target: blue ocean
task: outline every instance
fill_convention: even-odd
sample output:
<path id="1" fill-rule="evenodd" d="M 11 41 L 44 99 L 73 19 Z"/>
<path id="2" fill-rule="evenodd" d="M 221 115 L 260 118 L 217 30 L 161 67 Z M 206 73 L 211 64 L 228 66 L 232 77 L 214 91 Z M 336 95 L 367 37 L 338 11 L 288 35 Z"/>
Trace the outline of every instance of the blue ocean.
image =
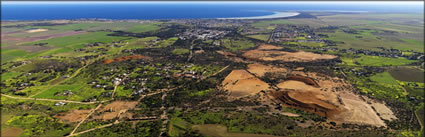
<path id="1" fill-rule="evenodd" d="M 1 20 L 39 20 L 70 19 L 94 18 L 103 19 L 192 19 L 215 18 L 249 17 L 270 15 L 277 11 L 313 11 L 364 12 L 414 12 L 423 13 L 424 7 L 423 2 L 6 2 L 2 1 L 1 8 Z"/>

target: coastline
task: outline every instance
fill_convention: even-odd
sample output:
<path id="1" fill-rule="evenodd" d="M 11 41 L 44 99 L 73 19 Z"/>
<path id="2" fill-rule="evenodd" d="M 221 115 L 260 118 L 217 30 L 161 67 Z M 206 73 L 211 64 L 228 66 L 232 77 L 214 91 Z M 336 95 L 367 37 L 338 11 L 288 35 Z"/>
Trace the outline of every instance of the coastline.
<path id="1" fill-rule="evenodd" d="M 300 14 L 299 12 L 274 12 L 274 14 L 262 16 L 245 17 L 237 17 L 221 18 L 215 18 L 218 19 L 267 19 L 280 18 L 291 17 L 296 16 Z"/>

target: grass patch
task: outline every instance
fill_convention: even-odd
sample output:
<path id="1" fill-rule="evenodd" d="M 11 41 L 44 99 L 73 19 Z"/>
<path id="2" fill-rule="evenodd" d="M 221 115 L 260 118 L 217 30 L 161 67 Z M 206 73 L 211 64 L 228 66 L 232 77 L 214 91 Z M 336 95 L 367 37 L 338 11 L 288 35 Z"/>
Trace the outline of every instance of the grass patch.
<path id="1" fill-rule="evenodd" d="M 335 31 L 335 33 L 323 33 L 321 34 L 326 34 L 330 37 L 324 39 L 342 42 L 345 42 L 343 43 L 339 43 L 337 44 L 338 48 L 348 49 L 351 48 L 358 49 L 362 49 L 379 50 L 375 47 L 379 47 L 392 48 L 399 49 L 404 51 L 409 50 L 411 50 L 419 52 L 423 52 L 423 40 L 421 41 L 417 40 L 409 39 L 400 40 L 398 34 L 391 34 L 391 36 L 378 36 L 372 33 L 381 32 L 381 30 L 360 30 L 360 28 L 354 28 L 352 29 L 358 30 L 358 34 L 354 34 L 348 33 L 343 32 L 342 29 Z M 360 36 L 363 38 L 356 38 L 356 36 Z"/>
<path id="2" fill-rule="evenodd" d="M 405 58 L 391 58 L 375 56 L 362 56 L 359 58 L 342 58 L 342 62 L 343 61 L 345 65 L 353 66 L 357 65 L 366 66 L 397 66 L 409 64 L 415 62 L 414 60 L 409 60 Z"/>
<path id="3" fill-rule="evenodd" d="M 135 33 L 141 33 L 145 32 L 154 31 L 160 29 L 160 27 L 156 24 L 151 23 L 147 24 L 142 24 L 133 26 L 127 29 L 127 31 Z"/>
<path id="4" fill-rule="evenodd" d="M 24 56 L 28 54 L 26 51 L 17 49 L 1 49 L 1 61 L 4 62 L 11 61 L 17 58 Z"/>
<path id="5" fill-rule="evenodd" d="M 2 74 L 1 75 L 1 79 L 2 81 L 7 80 L 13 78 L 22 74 L 22 72 L 18 72 L 8 71 L 10 72 L 6 72 Z"/>
<path id="6" fill-rule="evenodd" d="M 246 39 L 230 39 L 226 38 L 228 39 L 222 39 L 223 46 L 227 48 L 228 49 L 229 49 L 234 52 L 238 52 L 237 51 L 246 49 L 251 48 L 256 46 L 256 44 L 255 43 L 250 41 Z"/>
<path id="7" fill-rule="evenodd" d="M 45 46 L 63 47 L 74 48 L 83 48 L 85 43 L 91 43 L 98 42 L 109 43 L 126 39 L 130 38 L 126 37 L 106 36 L 111 32 L 92 32 L 90 33 L 83 34 L 79 35 L 76 35 L 64 37 L 54 38 L 46 40 L 35 41 L 35 42 L 24 43 L 21 45 L 32 45 L 38 43 L 49 43 Z"/>
<path id="8" fill-rule="evenodd" d="M 269 35 L 250 35 L 246 36 L 248 37 L 260 40 L 267 41 L 269 39 Z"/>
<path id="9" fill-rule="evenodd" d="M 176 49 L 175 49 L 171 52 L 174 54 L 180 55 L 184 54 L 188 54 L 190 52 L 189 49 L 185 49 L 180 48 Z"/>
<path id="10" fill-rule="evenodd" d="M 370 77 L 371 80 L 379 83 L 392 84 L 397 85 L 398 83 L 390 74 L 389 72 L 382 72 L 384 73 L 379 73 L 374 75 Z"/>

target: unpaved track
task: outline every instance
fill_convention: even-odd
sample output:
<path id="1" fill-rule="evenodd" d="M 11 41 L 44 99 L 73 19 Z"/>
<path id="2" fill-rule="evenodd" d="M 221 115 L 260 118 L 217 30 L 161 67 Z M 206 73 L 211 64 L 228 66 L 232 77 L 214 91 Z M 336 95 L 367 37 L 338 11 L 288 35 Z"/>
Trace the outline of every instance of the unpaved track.
<path id="1" fill-rule="evenodd" d="M 162 115 L 160 116 L 161 120 L 164 120 L 162 124 L 162 126 L 160 130 L 161 131 L 159 135 L 159 137 L 163 137 L 161 136 L 166 132 L 168 123 L 167 109 L 165 107 L 165 99 L 167 95 L 166 91 L 161 98 L 162 102 L 162 105 L 160 109 L 163 111 Z"/>
<path id="2" fill-rule="evenodd" d="M 99 104 L 96 108 L 92 109 L 86 117 L 80 121 L 70 134 L 71 135 L 75 134 L 74 133 L 83 122 L 89 117 L 98 109 L 103 105 L 101 104 Z"/>
<path id="3" fill-rule="evenodd" d="M 92 131 L 98 129 L 112 126 L 113 125 L 120 123 L 121 122 L 117 120 L 113 123 L 107 124 L 102 126 L 90 129 L 83 131 L 73 134 L 71 134 L 65 137 L 67 137 L 76 136 L 82 134 Z"/>

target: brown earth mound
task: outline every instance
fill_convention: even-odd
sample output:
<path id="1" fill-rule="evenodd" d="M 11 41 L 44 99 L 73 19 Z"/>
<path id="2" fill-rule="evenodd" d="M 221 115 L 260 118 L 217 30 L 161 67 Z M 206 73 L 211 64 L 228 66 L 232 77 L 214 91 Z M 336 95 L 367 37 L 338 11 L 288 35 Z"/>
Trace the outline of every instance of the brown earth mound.
<path id="1" fill-rule="evenodd" d="M 132 56 L 127 56 L 119 57 L 114 59 L 110 59 L 104 60 L 104 64 L 109 64 L 115 62 L 120 62 L 128 60 L 139 59 L 144 59 L 151 60 L 151 58 L 146 56 L 138 55 L 130 55 Z"/>
<path id="2" fill-rule="evenodd" d="M 249 64 L 248 67 L 248 71 L 254 74 L 259 77 L 263 77 L 266 72 L 275 73 L 284 73 L 288 72 L 288 70 L 284 68 L 277 67 L 269 65 L 257 64 Z"/>
<path id="3" fill-rule="evenodd" d="M 225 90 L 229 91 L 231 96 L 236 97 L 241 97 L 257 93 L 261 91 L 261 90 L 265 90 L 269 89 L 269 85 L 266 83 L 257 78 L 253 75 L 249 73 L 245 70 L 234 70 L 222 81 L 222 86 Z"/>
<path id="4" fill-rule="evenodd" d="M 254 50 L 250 50 L 241 55 L 249 59 L 261 61 L 275 61 L 294 62 L 306 62 L 318 60 L 324 60 L 335 59 L 337 56 L 323 54 L 319 54 L 308 52 L 301 51 L 293 52 L 270 50 L 265 51 L 263 50 L 256 49 Z"/>

